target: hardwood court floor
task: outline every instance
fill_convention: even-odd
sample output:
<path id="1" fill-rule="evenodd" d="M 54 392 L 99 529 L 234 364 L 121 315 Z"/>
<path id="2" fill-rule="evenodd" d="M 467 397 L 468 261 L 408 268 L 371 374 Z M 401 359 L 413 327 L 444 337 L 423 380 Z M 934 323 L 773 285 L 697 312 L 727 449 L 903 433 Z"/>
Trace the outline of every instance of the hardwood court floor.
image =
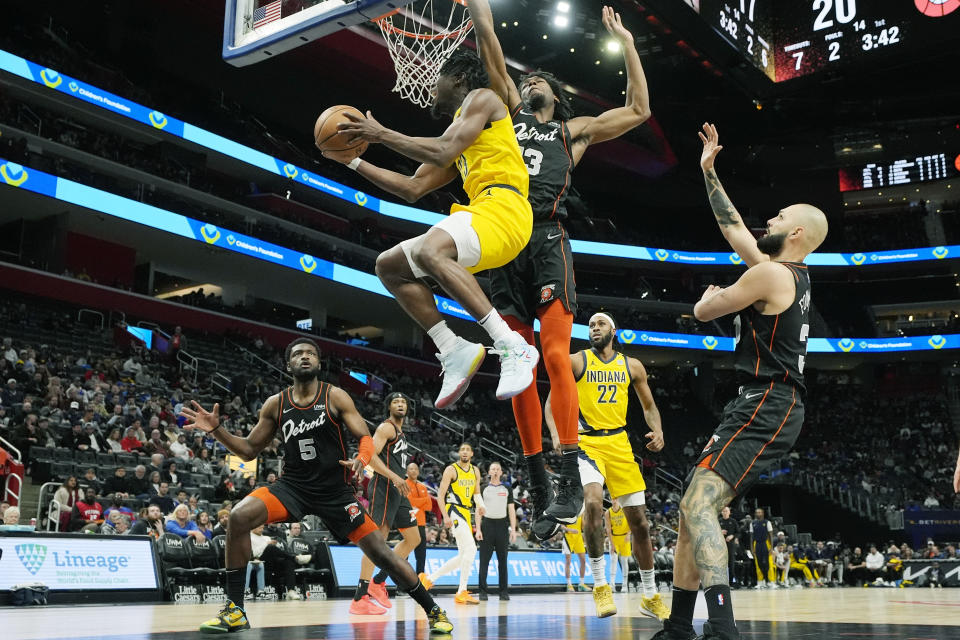
<path id="1" fill-rule="evenodd" d="M 953 589 L 850 589 L 735 591 L 733 597 L 739 627 L 745 640 L 845 639 L 870 638 L 885 640 L 955 640 L 960 637 L 960 591 Z M 494 594 L 488 602 L 475 606 L 453 604 L 452 596 L 442 595 L 437 600 L 447 610 L 456 628 L 451 636 L 455 640 L 519 640 L 603 638 L 614 640 L 646 640 L 660 628 L 657 622 L 638 613 L 639 595 L 617 594 L 618 616 L 597 620 L 590 593 L 561 594 L 514 595 L 511 601 L 501 603 Z M 148 604 L 23 608 L 0 608 L 0 638 L 15 640 L 92 639 L 182 640 L 202 636 L 195 630 L 199 622 L 215 614 L 219 605 Z M 409 598 L 400 598 L 384 616 L 350 617 L 347 600 L 300 602 L 248 603 L 247 611 L 254 629 L 235 636 L 245 640 L 308 640 L 324 638 L 340 640 L 397 640 L 429 637 L 423 615 Z M 701 597 L 695 614 L 701 622 L 707 611 Z"/>

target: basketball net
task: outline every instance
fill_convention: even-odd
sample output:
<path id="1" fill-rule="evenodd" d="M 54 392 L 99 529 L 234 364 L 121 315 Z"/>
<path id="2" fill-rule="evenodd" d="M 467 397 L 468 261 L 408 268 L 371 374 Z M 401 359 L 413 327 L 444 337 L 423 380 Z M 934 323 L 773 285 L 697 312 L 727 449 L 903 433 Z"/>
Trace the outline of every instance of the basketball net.
<path id="1" fill-rule="evenodd" d="M 435 87 L 441 66 L 472 30 L 473 24 L 464 0 L 416 0 L 409 5 L 376 20 L 387 43 L 389 52 L 395 66 L 397 78 L 393 91 L 399 93 L 401 97 L 425 108 L 431 106 Z"/>

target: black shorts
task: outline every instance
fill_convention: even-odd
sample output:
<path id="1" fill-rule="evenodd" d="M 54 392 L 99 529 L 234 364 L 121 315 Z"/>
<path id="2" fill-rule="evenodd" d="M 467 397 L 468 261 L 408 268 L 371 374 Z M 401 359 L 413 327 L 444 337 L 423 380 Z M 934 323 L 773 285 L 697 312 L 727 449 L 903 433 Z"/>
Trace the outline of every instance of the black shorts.
<path id="1" fill-rule="evenodd" d="M 288 522 L 299 522 L 307 515 L 315 515 L 319 517 L 330 532 L 342 543 L 358 540 L 377 528 L 363 508 L 352 489 L 346 485 L 332 487 L 327 491 L 306 490 L 288 482 L 281 477 L 276 483 L 256 489 L 251 495 L 265 501 L 268 511 L 268 522 L 277 522 L 282 520 L 274 515 L 279 511 L 271 498 L 277 500 L 288 515 L 281 519 Z"/>
<path id="2" fill-rule="evenodd" d="M 688 484 L 696 468 L 711 469 L 725 479 L 738 494 L 744 493 L 772 463 L 788 454 L 799 436 L 804 418 L 804 405 L 802 393 L 791 385 L 771 382 L 765 385 L 745 385 L 738 396 L 724 407 L 720 424 L 706 445 L 688 479 Z"/>
<path id="3" fill-rule="evenodd" d="M 502 267 L 490 270 L 491 302 L 501 315 L 512 315 L 529 326 L 533 325 L 538 307 L 559 299 L 569 312 L 575 314 L 577 307 L 571 244 L 565 228 L 558 221 L 539 221 L 534 224 L 530 241 L 515 259 Z"/>
<path id="4" fill-rule="evenodd" d="M 370 514 L 374 522 L 381 528 L 385 522 L 393 529 L 399 530 L 417 526 L 416 518 L 411 515 L 412 507 L 408 499 L 400 494 L 388 479 L 379 474 L 375 474 L 370 485 Z"/>

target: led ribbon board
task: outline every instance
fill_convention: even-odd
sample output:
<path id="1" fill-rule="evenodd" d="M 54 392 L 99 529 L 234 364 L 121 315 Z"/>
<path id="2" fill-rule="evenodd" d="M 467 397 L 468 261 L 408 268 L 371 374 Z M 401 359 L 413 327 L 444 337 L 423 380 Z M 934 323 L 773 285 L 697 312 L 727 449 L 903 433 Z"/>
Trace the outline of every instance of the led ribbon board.
<path id="1" fill-rule="evenodd" d="M 6 185 L 39 194 L 210 245 L 387 297 L 392 297 L 375 275 L 371 274 L 152 206 L 0 159 L 0 177 Z M 870 339 L 843 338 L 839 339 L 809 338 L 808 353 L 917 351 L 960 347 L 960 335 L 934 335 L 906 338 Z M 619 329 L 618 338 L 622 344 L 715 351 L 734 351 L 734 338 L 726 337 Z M 474 320 L 456 301 L 435 295 L 435 301 L 441 313 L 469 321 Z M 588 341 L 588 326 L 574 323 L 572 337 Z M 539 323 L 535 323 L 535 329 L 539 331 Z"/>
<path id="2" fill-rule="evenodd" d="M 444 215 L 380 199 L 180 120 L 95 87 L 4 51 L 0 49 L 0 69 L 77 99 L 139 122 L 237 160 L 388 217 L 431 226 L 443 219 Z M 723 265 L 741 265 L 743 260 L 734 252 L 689 252 L 658 248 L 575 240 L 571 240 L 572 251 L 577 254 L 614 257 L 624 259 L 684 264 Z M 813 266 L 862 266 L 960 257 L 960 245 L 945 246 L 864 253 L 812 253 L 805 262 Z"/>

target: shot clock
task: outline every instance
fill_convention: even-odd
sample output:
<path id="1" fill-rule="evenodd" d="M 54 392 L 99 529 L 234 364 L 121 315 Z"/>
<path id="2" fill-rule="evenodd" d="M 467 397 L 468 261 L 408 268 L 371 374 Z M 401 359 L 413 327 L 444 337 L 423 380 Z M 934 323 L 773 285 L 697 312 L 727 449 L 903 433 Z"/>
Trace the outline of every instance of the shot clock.
<path id="1" fill-rule="evenodd" d="M 724 38 L 773 81 L 779 82 L 829 69 L 838 69 L 848 64 L 876 60 L 884 53 L 892 53 L 903 49 L 934 45 L 956 35 L 960 26 L 960 0 L 700 0 L 698 13 Z"/>

